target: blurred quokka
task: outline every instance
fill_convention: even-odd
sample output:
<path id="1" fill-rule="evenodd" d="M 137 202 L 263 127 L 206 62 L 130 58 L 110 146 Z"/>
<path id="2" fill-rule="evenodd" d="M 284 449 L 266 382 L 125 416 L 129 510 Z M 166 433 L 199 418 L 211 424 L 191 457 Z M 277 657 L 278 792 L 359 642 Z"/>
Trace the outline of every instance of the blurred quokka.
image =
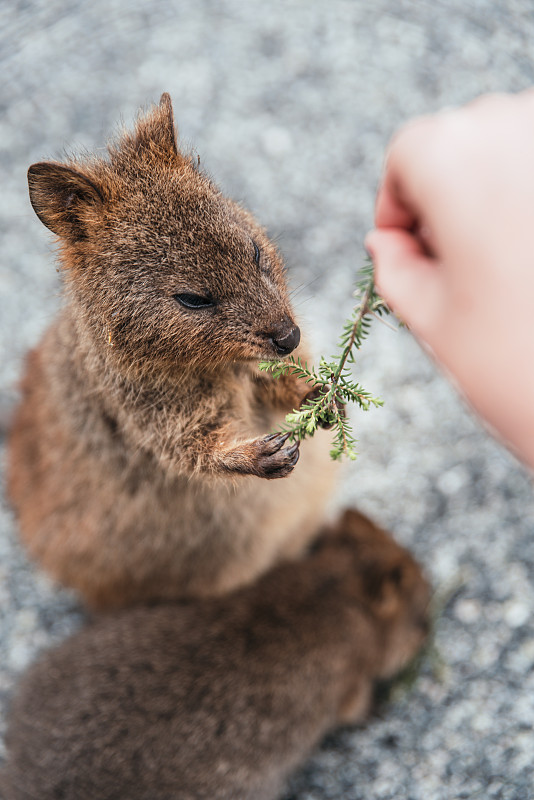
<path id="1" fill-rule="evenodd" d="M 7 739 L 7 765 L 0 779 L 3 800 L 95 800 L 270 800 L 278 796 L 289 773 L 299 765 L 326 732 L 338 725 L 361 721 L 369 710 L 374 681 L 392 676 L 413 657 L 425 639 L 428 623 L 429 586 L 411 555 L 359 514 L 348 510 L 334 529 L 325 535 L 310 554 L 299 561 L 277 565 L 254 584 L 221 598 L 127 610 L 106 615 L 43 657 L 25 676 L 11 710 Z"/>
<path id="2" fill-rule="evenodd" d="M 178 151 L 170 97 L 164 93 L 160 103 L 108 148 L 108 157 L 35 164 L 28 171 L 31 204 L 40 220 L 57 236 L 65 303 L 29 359 L 9 443 L 8 493 L 19 519 L 22 538 L 31 554 L 61 583 L 77 588 L 90 607 L 103 609 L 165 598 L 216 595 L 250 582 L 280 559 L 298 557 L 321 524 L 333 474 L 324 432 L 301 446 L 305 456 L 294 474 L 300 448 L 281 435 L 268 435 L 307 394 L 306 385 L 291 377 L 278 381 L 257 370 L 258 360 L 294 354 L 308 357 L 290 304 L 281 257 L 251 214 L 221 194 L 192 158 Z"/>

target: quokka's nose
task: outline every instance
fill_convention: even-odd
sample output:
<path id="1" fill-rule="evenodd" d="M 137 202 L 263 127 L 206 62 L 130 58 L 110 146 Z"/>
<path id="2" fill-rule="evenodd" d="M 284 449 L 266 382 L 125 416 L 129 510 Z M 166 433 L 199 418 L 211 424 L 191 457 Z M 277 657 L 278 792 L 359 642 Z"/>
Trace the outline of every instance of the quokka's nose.
<path id="1" fill-rule="evenodd" d="M 272 342 L 278 354 L 282 356 L 290 354 L 300 343 L 300 331 L 299 327 L 295 325 L 290 331 L 281 335 L 276 334 L 271 336 Z"/>

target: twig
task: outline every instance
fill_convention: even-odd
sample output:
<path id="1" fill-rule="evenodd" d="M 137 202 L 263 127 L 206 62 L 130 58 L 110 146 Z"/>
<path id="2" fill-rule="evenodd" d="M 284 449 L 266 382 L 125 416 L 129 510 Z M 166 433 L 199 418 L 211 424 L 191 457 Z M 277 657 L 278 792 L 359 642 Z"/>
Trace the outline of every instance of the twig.
<path id="1" fill-rule="evenodd" d="M 300 440 L 313 435 L 318 427 L 333 428 L 334 440 L 331 455 L 335 460 L 345 454 L 352 460 L 356 459 L 355 439 L 345 414 L 341 411 L 347 402 L 355 402 L 363 410 L 367 410 L 372 406 L 382 406 L 382 401 L 367 392 L 355 382 L 347 365 L 355 361 L 355 351 L 359 350 L 369 330 L 368 316 L 379 317 L 390 312 L 382 298 L 375 292 L 372 262 L 368 261 L 362 271 L 364 277 L 359 283 L 358 288 L 361 301 L 354 309 L 352 318 L 345 324 L 340 344 L 341 352 L 338 359 L 330 362 L 321 357 L 318 370 L 290 357 L 285 360 L 261 362 L 258 367 L 264 371 L 270 371 L 276 379 L 289 373 L 309 383 L 317 396 L 304 401 L 300 408 L 288 414 L 282 430 L 289 433 L 292 440 Z"/>
<path id="2" fill-rule="evenodd" d="M 369 307 L 369 300 L 374 287 L 374 277 L 366 289 L 361 304 L 357 309 L 356 316 L 351 331 L 349 342 L 343 351 L 339 365 L 332 381 L 332 386 L 337 383 L 351 351 L 355 341 L 358 329 L 367 313 L 371 313 Z"/>

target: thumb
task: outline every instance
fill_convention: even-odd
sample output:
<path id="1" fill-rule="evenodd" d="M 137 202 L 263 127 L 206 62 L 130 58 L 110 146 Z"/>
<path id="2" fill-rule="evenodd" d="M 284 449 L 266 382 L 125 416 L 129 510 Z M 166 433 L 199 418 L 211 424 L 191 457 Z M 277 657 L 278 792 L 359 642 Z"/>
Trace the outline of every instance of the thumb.
<path id="1" fill-rule="evenodd" d="M 439 262 L 427 255 L 418 240 L 407 231 L 399 228 L 383 228 L 369 232 L 365 240 L 365 246 L 372 258 L 375 269 L 375 280 L 378 291 L 402 321 L 406 323 L 411 330 L 433 347 L 433 335 L 437 321 L 441 318 L 444 301 L 444 290 L 442 273 Z"/>

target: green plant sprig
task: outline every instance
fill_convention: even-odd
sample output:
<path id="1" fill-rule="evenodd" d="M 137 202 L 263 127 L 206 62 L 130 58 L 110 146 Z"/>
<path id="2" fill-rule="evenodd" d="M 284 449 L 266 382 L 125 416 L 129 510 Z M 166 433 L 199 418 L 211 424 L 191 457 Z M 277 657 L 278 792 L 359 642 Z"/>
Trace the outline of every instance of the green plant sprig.
<path id="1" fill-rule="evenodd" d="M 310 397 L 297 409 L 286 415 L 285 423 L 280 429 L 290 434 L 291 441 L 301 440 L 314 434 L 318 427 L 332 428 L 334 435 L 330 456 L 337 461 L 344 454 L 352 460 L 357 459 L 356 440 L 345 412 L 347 402 L 354 402 L 363 410 L 384 405 L 383 401 L 368 392 L 354 380 L 349 366 L 355 362 L 355 354 L 360 348 L 370 329 L 372 316 L 379 317 L 390 312 L 389 308 L 375 290 L 373 264 L 369 259 L 362 269 L 355 294 L 359 301 L 353 310 L 351 317 L 345 324 L 339 345 L 341 352 L 329 361 L 321 356 L 318 368 L 311 367 L 292 356 L 286 359 L 260 362 L 259 369 L 271 373 L 275 379 L 291 374 L 303 380 L 310 385 Z"/>

